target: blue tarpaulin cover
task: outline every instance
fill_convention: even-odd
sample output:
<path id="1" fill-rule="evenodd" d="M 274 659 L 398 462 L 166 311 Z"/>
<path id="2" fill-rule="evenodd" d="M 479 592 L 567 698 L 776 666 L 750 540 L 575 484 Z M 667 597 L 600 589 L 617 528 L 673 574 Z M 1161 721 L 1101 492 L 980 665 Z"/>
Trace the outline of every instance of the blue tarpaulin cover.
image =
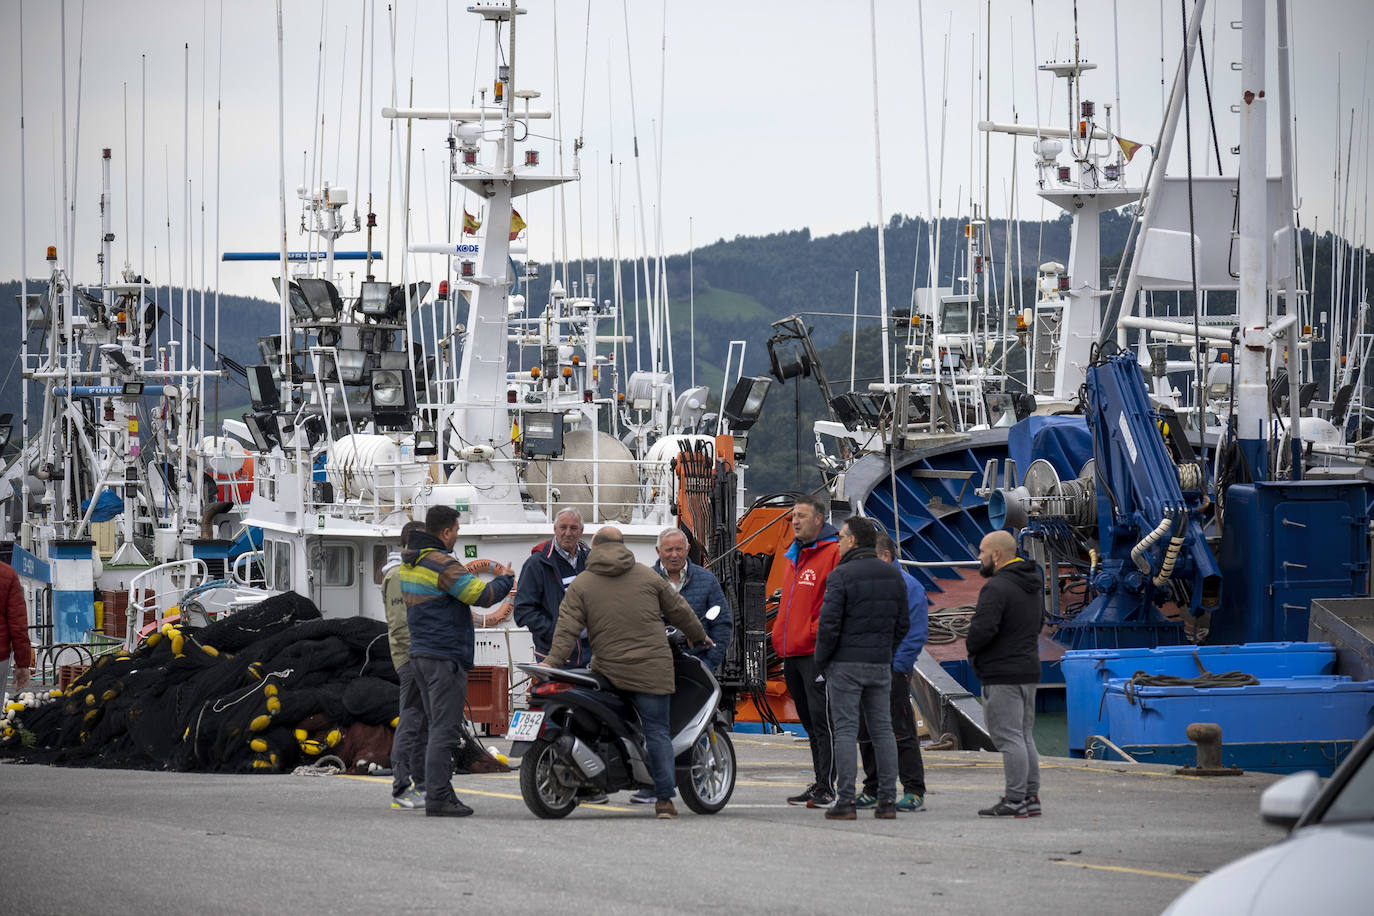
<path id="1" fill-rule="evenodd" d="M 1061 479 L 1074 479 L 1093 454 L 1092 438 L 1083 416 L 1033 416 L 1017 423 L 1008 433 L 1008 454 L 1016 463 L 1018 474 L 1024 475 L 1032 461 L 1043 458 L 1052 464 Z"/>
<path id="2" fill-rule="evenodd" d="M 96 499 L 96 506 L 90 517 L 91 523 L 98 523 L 110 521 L 123 513 L 124 509 L 124 501 L 113 491 L 105 488 Z M 83 513 L 87 511 L 92 501 L 88 499 L 81 502 L 81 509 Z"/>

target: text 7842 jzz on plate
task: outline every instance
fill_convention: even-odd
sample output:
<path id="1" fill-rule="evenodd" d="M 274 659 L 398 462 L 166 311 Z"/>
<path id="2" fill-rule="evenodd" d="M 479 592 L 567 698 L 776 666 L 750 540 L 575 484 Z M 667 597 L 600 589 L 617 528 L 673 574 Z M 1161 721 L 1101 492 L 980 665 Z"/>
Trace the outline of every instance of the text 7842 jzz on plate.
<path id="1" fill-rule="evenodd" d="M 532 741 L 538 738 L 544 718 L 544 711 L 536 711 L 524 710 L 515 712 L 511 720 L 505 739 L 513 741 Z"/>

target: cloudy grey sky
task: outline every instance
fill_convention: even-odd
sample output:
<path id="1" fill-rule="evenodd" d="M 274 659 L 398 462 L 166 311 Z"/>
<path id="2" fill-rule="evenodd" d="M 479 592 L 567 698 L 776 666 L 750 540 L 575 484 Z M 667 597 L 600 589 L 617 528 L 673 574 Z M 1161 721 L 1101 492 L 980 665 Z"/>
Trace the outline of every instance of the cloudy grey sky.
<path id="1" fill-rule="evenodd" d="M 621 256 L 635 255 L 642 209 L 652 249 L 659 223 L 667 253 L 729 237 L 801 228 L 828 235 L 877 220 L 869 4 L 860 0 L 665 0 L 527 0 L 517 31 L 517 84 L 543 92 L 534 105 L 553 108 L 559 117 L 535 127 L 545 164 L 557 165 L 559 144 L 570 169 L 573 137 L 585 137 L 581 183 L 524 204 L 533 256 L 547 262 L 558 252 L 612 255 L 613 224 L 619 219 Z M 113 148 L 114 254 L 164 282 L 184 278 L 184 192 L 189 170 L 194 283 L 201 283 L 202 244 L 211 281 L 217 222 L 222 250 L 275 249 L 278 230 L 277 58 L 274 2 L 258 0 L 116 0 L 84 4 L 66 0 L 68 145 L 78 167 L 67 183 L 76 205 L 75 274 L 79 283 L 96 280 L 101 147 Z M 950 0 L 878 0 L 876 6 L 884 213 L 928 214 L 927 172 L 946 216 L 967 214 L 970 197 L 983 198 L 982 137 L 973 135 L 988 85 L 993 120 L 1036 119 L 1059 126 L 1067 121 L 1062 83 L 1034 70 L 1034 64 L 1074 55 L 1074 4 L 1069 0 L 1040 0 L 1010 0 L 991 3 L 991 67 L 987 61 L 988 5 Z M 394 66 L 386 3 L 369 0 L 285 0 L 288 219 L 293 248 L 304 248 L 294 190 L 310 165 L 332 183 L 372 195 L 385 228 L 391 152 L 391 247 L 399 247 L 399 141 L 377 115 L 394 86 L 421 107 L 470 104 L 474 82 L 490 83 L 492 39 L 461 1 L 397 0 Z M 42 276 L 44 246 L 60 242 L 62 129 L 59 1 L 35 0 L 20 0 L 2 0 L 0 67 L 0 181 L 9 207 L 0 227 L 0 279 L 20 273 L 20 189 L 25 192 L 28 273 Z M 1374 5 L 1364 0 L 1302 0 L 1293 30 L 1303 224 L 1331 227 L 1338 121 L 1344 137 L 1354 110 L 1356 137 L 1349 210 L 1354 238 L 1362 238 L 1368 172 L 1369 44 L 1374 35 Z M 1171 82 L 1183 31 L 1179 3 L 1078 0 L 1078 53 L 1100 66 L 1085 79 L 1084 94 L 1103 104 L 1121 99 L 1113 118 L 1125 137 L 1153 144 L 1162 114 L 1161 57 Z M 1203 25 L 1225 172 L 1234 173 L 1239 49 L 1240 0 L 1213 0 Z M 445 234 L 444 127 L 418 123 L 413 139 L 413 237 L 438 242 Z M 1003 217 L 1013 196 L 1023 216 L 1055 215 L 1034 196 L 1029 141 L 1018 144 L 1015 189 L 1009 138 L 992 139 L 989 194 L 993 218 Z M 270 297 L 272 265 L 222 265 L 222 288 Z M 1194 165 L 1199 175 L 1216 172 L 1207 142 L 1200 68 L 1194 70 Z M 20 169 L 20 49 L 22 40 L 25 165 Z M 921 50 L 924 41 L 929 144 L 923 124 Z M 1271 173 L 1278 165 L 1277 134 L 1271 129 Z M 1277 82 L 1271 76 L 1268 96 L 1277 119 Z M 219 152 L 216 98 L 224 99 Z M 1170 173 L 1184 168 L 1179 140 Z M 1130 170 L 1143 180 L 1144 154 Z M 340 248 L 363 247 L 351 236 Z"/>

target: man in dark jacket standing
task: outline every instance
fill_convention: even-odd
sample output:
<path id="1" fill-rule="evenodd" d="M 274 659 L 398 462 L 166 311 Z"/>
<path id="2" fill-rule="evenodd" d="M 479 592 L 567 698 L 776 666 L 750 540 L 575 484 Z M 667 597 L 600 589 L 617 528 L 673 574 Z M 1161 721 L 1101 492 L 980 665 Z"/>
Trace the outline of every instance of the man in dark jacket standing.
<path id="1" fill-rule="evenodd" d="M 585 569 L 589 549 L 581 542 L 584 526 L 579 509 L 568 507 L 557 513 L 554 520 L 554 537 L 535 546 L 520 572 L 513 611 L 516 624 L 530 629 L 537 658 L 542 658 L 548 654 L 558 618 L 560 604 L 570 583 Z M 591 650 L 585 636 L 580 636 L 574 650 L 567 658 L 567 663 L 574 667 L 587 666 L 591 656 Z"/>
<path id="2" fill-rule="evenodd" d="M 712 572 L 688 560 L 688 541 L 685 533 L 679 528 L 666 528 L 658 535 L 656 549 L 659 559 L 653 567 L 688 603 L 714 643 L 710 649 L 696 650 L 692 653 L 702 659 L 713 672 L 718 672 L 731 638 L 732 616 L 720 583 Z M 719 609 L 713 619 L 707 617 L 712 607 Z"/>
<path id="3" fill-rule="evenodd" d="M 675 773 L 669 718 L 671 695 L 676 691 L 672 651 L 665 633 L 664 620 L 682 630 L 693 644 L 710 645 L 710 639 L 686 602 L 662 577 L 635 561 L 619 530 L 606 525 L 594 536 L 586 570 L 571 584 L 563 601 L 546 665 L 557 667 L 564 663 L 584 628 L 595 651 L 590 666 L 631 698 L 641 719 L 654 787 L 656 817 L 666 819 L 678 816 L 672 800 L 675 793 Z"/>
<path id="4" fill-rule="evenodd" d="M 784 679 L 802 726 L 807 731 L 813 763 L 815 782 L 800 794 L 787 798 L 787 804 L 823 809 L 834 801 L 834 764 L 825 686 L 814 658 L 817 634 L 817 623 L 828 576 L 838 561 L 837 531 L 826 521 L 827 505 L 812 495 L 796 499 L 791 518 L 795 539 L 785 554 L 787 568 L 771 633 L 774 649 L 783 662 Z"/>
<path id="5" fill-rule="evenodd" d="M 911 700 L 911 673 L 928 637 L 928 598 L 923 586 L 912 576 L 895 563 L 897 548 L 886 531 L 878 530 L 875 551 L 879 559 L 894 566 L 900 573 L 906 588 L 909 625 L 906 635 L 893 653 L 890 704 L 892 727 L 897 746 L 898 776 L 903 793 L 896 803 L 897 810 L 910 812 L 923 810 L 926 791 L 923 763 Z M 864 776 L 862 793 L 855 799 L 858 808 L 872 807 L 877 801 L 877 776 L 874 752 L 866 721 L 861 717 L 858 741 Z"/>
<path id="6" fill-rule="evenodd" d="M 980 542 L 980 575 L 989 579 L 980 592 L 965 643 L 971 665 L 982 684 L 985 717 L 991 737 L 1004 759 L 1005 795 L 995 804 L 979 811 L 979 816 L 1024 818 L 1041 814 L 1038 792 L 1040 786 L 1038 756 L 1033 737 L 1036 686 L 1040 679 L 1038 637 L 1042 624 L 1042 572 L 1036 564 L 1017 555 L 1016 541 L 1008 531 L 992 531 Z"/>
<path id="7" fill-rule="evenodd" d="M 836 820 L 855 820 L 856 742 L 861 712 L 867 724 L 877 760 L 877 818 L 895 819 L 897 751 L 890 713 L 892 654 L 908 631 L 909 617 L 906 587 L 897 569 L 875 555 L 876 525 L 868 519 L 852 516 L 843 523 L 837 540 L 841 558 L 829 575 L 819 617 L 814 660 L 824 677 L 833 732 L 836 775 L 836 798 L 825 818 Z"/>
<path id="8" fill-rule="evenodd" d="M 485 584 L 450 554 L 458 534 L 458 513 L 454 508 L 440 505 L 429 508 L 423 531 L 413 533 L 403 554 L 400 575 L 410 639 L 410 665 L 430 728 L 425 757 L 426 816 L 467 816 L 474 812 L 457 798 L 452 785 L 453 754 L 460 745 L 468 672 L 474 663 L 474 630 L 470 605 L 488 607 L 503 600 L 513 585 L 513 570 L 493 562 L 496 578 Z"/>

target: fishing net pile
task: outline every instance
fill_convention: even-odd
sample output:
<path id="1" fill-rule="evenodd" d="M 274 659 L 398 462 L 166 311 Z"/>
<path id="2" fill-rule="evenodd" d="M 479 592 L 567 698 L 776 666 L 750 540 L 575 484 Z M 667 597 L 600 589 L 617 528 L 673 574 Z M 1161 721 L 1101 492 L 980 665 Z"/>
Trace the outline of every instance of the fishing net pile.
<path id="1" fill-rule="evenodd" d="M 384 622 L 359 617 L 325 620 L 311 601 L 295 593 L 283 593 L 199 630 L 167 625 L 133 652 L 103 657 L 63 693 L 54 691 L 50 701 L 20 713 L 13 734 L 0 742 L 0 751 L 26 761 L 64 765 L 245 773 L 280 773 L 333 755 L 349 770 L 363 762 L 387 768 L 398 706 L 397 676 L 391 661 Z M 480 748 L 465 747 L 459 761 L 470 769 L 475 757 L 490 759 Z"/>

